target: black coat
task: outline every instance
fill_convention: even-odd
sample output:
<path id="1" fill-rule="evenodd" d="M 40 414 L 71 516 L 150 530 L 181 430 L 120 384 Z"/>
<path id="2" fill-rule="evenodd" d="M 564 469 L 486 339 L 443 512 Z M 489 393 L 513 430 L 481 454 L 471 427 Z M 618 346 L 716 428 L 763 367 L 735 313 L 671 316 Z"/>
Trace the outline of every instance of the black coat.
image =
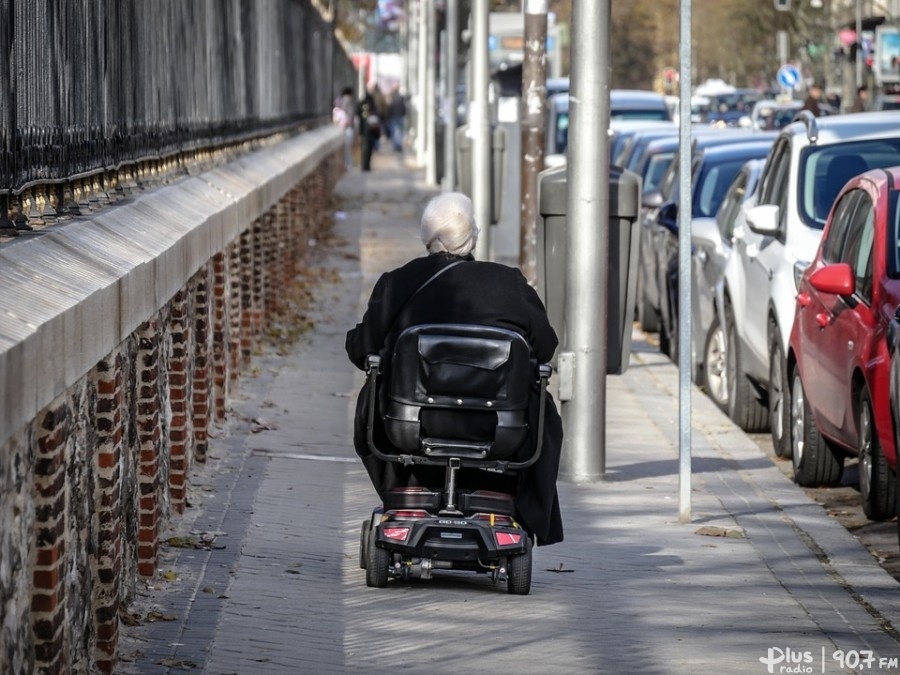
<path id="1" fill-rule="evenodd" d="M 414 260 L 381 276 L 374 288 L 362 322 L 348 332 L 345 347 L 350 360 L 360 369 L 364 369 L 366 356 L 372 353 L 381 353 L 383 370 L 389 371 L 388 357 L 399 334 L 408 326 L 425 323 L 466 323 L 486 325 L 514 330 L 525 337 L 538 361 L 549 362 L 559 342 L 538 295 L 517 269 L 496 263 L 479 262 L 445 253 L 438 253 Z M 563 534 L 556 484 L 562 440 L 562 422 L 549 394 L 545 415 L 544 443 L 540 460 L 515 479 L 473 470 L 463 478 L 465 486 L 475 489 L 502 489 L 515 493 L 518 516 L 525 528 L 536 535 L 539 544 L 552 544 L 562 540 Z M 354 444 L 367 469 L 377 491 L 382 495 L 392 487 L 434 481 L 443 485 L 443 470 L 436 476 L 433 467 L 406 468 L 394 463 L 383 463 L 370 453 L 365 436 L 367 392 L 364 388 L 357 403 Z M 417 289 L 439 269 L 457 260 L 466 261 L 442 274 L 417 293 Z M 383 429 L 375 428 L 376 444 L 387 443 Z M 532 419 L 536 421 L 537 397 L 532 396 Z"/>

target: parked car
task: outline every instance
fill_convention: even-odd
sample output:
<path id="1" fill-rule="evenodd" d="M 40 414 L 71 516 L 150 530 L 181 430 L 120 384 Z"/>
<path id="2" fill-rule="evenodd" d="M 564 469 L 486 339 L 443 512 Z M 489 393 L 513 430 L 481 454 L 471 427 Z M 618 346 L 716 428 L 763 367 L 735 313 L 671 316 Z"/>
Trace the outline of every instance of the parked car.
<path id="1" fill-rule="evenodd" d="M 666 163 L 666 171 L 656 184 L 655 189 L 645 188 L 642 197 L 640 239 L 637 280 L 636 300 L 638 319 L 643 329 L 652 332 L 659 329 L 666 287 L 664 282 L 665 267 L 660 272 L 661 247 L 656 241 L 660 235 L 657 225 L 659 208 L 667 202 L 677 201 L 677 163 L 669 159 Z M 707 127 L 693 137 L 694 153 L 709 147 L 731 143 L 760 141 L 766 137 L 741 129 L 719 129 Z M 666 144 L 674 159 L 678 146 L 678 137 L 658 141 L 660 145 Z M 668 342 L 665 347 L 668 354 Z"/>
<path id="2" fill-rule="evenodd" d="M 838 196 L 823 234 L 818 252 L 801 277 L 787 360 L 787 370 L 791 378 L 791 426 L 793 459 L 796 482 L 806 486 L 836 483 L 841 477 L 845 454 L 858 455 L 861 502 L 867 517 L 878 520 L 893 516 L 895 509 L 895 469 L 897 457 L 890 403 L 890 364 L 887 331 L 900 300 L 900 208 L 900 167 L 871 170 L 849 181 Z"/>
<path id="3" fill-rule="evenodd" d="M 875 99 L 872 110 L 877 111 L 895 111 L 900 110 L 900 95 L 896 94 L 879 94 Z"/>
<path id="4" fill-rule="evenodd" d="M 672 121 L 663 95 L 651 91 L 615 89 L 610 91 L 610 120 L 637 120 Z M 547 98 L 547 116 L 546 155 L 564 154 L 568 145 L 569 115 L 569 92 L 555 94 Z"/>
<path id="5" fill-rule="evenodd" d="M 780 130 L 795 119 L 797 112 L 802 108 L 803 102 L 796 100 L 786 100 L 764 99 L 755 103 L 749 115 L 748 125 L 752 128 L 758 130 Z"/>
<path id="6" fill-rule="evenodd" d="M 760 431 L 769 425 L 776 454 L 790 456 L 790 394 L 786 355 L 796 304 L 797 285 L 804 268 L 815 255 L 829 211 L 837 194 L 849 179 L 869 169 L 900 164 L 900 130 L 895 113 L 863 113 L 816 118 L 802 110 L 797 120 L 781 130 L 769 155 L 756 194 L 740 208 L 734 227 L 734 256 L 737 263 L 726 270 L 726 312 L 730 320 L 728 342 L 734 347 L 734 359 L 729 361 L 729 416 L 747 431 Z"/>
<path id="7" fill-rule="evenodd" d="M 897 451 L 895 471 L 894 475 L 895 513 L 900 515 L 900 306 L 898 306 L 888 326 L 886 338 L 890 356 L 889 393 L 890 409 L 892 422 L 894 446 Z M 900 545 L 900 516 L 897 520 L 897 529 L 898 545 Z"/>
<path id="8" fill-rule="evenodd" d="M 644 243 L 649 237 L 649 227 L 656 217 L 656 212 L 664 200 L 658 189 L 660 181 L 665 174 L 676 154 L 679 143 L 679 138 L 675 135 L 650 140 L 629 163 L 631 170 L 641 177 L 642 185 L 642 203 L 639 214 L 640 231 L 639 240 L 639 262 L 637 274 L 636 297 L 636 317 L 642 329 L 648 332 L 655 332 L 659 331 L 658 290 L 655 277 L 649 278 L 644 274 L 650 267 L 649 261 L 641 265 L 640 255 L 650 255 L 652 248 L 650 242 Z M 651 288 L 647 290 L 647 284 L 652 284 Z"/>
<path id="9" fill-rule="evenodd" d="M 633 137 L 641 132 L 654 131 L 659 131 L 665 134 L 670 134 L 674 135 L 678 133 L 678 127 L 673 123 L 668 121 L 646 120 L 611 120 L 609 129 L 610 141 L 610 157 L 612 163 L 621 166 L 618 162 L 623 150 Z"/>
<path id="10" fill-rule="evenodd" d="M 617 155 L 613 160 L 616 165 L 637 172 L 639 167 L 644 163 L 646 150 L 653 141 L 665 139 L 673 139 L 677 146 L 678 128 L 674 126 L 667 129 L 661 128 L 638 131 L 623 141 L 622 146 Z"/>
<path id="11" fill-rule="evenodd" d="M 761 158 L 745 162 L 731 183 L 714 218 L 696 217 L 692 219 L 691 243 L 692 297 L 692 361 L 694 365 L 694 380 L 723 411 L 727 411 L 729 390 L 726 363 L 730 353 L 725 328 L 724 273 L 731 258 L 732 246 L 732 230 L 737 210 L 755 191 L 764 162 Z"/>
<path id="12" fill-rule="evenodd" d="M 764 159 L 771 148 L 773 139 L 758 135 L 733 139 L 726 144 L 703 145 L 700 138 L 695 141 L 692 160 L 691 203 L 691 218 L 711 218 L 715 216 L 732 181 L 746 161 L 757 159 Z M 679 285 L 678 280 L 679 238 L 678 214 L 679 208 L 679 164 L 673 161 L 666 179 L 674 183 L 669 200 L 659 208 L 655 222 L 655 229 L 652 234 L 658 287 L 661 293 L 659 309 L 660 316 L 659 343 L 662 352 L 677 360 L 678 346 Z"/>
<path id="13" fill-rule="evenodd" d="M 755 103 L 764 97 L 759 91 L 752 89 L 737 89 L 730 92 L 725 92 L 707 95 L 709 102 L 709 109 L 705 118 L 706 123 L 718 126 L 738 126 L 741 118 L 750 114 Z"/>

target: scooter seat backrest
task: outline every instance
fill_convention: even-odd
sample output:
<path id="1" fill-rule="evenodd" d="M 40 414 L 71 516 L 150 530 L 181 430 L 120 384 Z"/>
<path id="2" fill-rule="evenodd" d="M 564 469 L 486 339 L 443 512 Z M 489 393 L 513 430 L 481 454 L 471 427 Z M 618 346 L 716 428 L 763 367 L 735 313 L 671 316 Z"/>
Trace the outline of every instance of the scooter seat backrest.
<path id="1" fill-rule="evenodd" d="M 457 440 L 492 441 L 490 457 L 504 457 L 516 451 L 527 436 L 527 411 L 531 384 L 535 379 L 535 367 L 528 344 L 522 336 L 512 330 L 478 325 L 452 324 L 427 324 L 409 327 L 398 338 L 391 360 L 384 423 L 391 442 L 402 450 L 414 452 L 421 449 L 424 438 L 438 436 L 446 439 L 450 433 Z"/>

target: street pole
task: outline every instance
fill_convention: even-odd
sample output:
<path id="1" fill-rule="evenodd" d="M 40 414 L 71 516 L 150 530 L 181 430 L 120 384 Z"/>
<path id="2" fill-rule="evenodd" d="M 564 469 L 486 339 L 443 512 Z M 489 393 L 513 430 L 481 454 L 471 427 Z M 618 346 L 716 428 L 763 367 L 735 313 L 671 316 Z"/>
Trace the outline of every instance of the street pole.
<path id="1" fill-rule="evenodd" d="M 490 170 L 491 148 L 490 110 L 488 102 L 489 76 L 488 44 L 489 34 L 489 0 L 472 0 L 471 8 L 472 16 L 472 78 L 469 131 L 471 139 L 472 154 L 472 198 L 476 223 L 480 231 L 474 256 L 480 260 L 490 260 L 491 200 Z"/>
<path id="2" fill-rule="evenodd" d="M 407 90 L 406 92 L 412 104 L 413 114 L 417 113 L 417 106 L 415 97 L 417 93 L 418 83 L 418 42 L 419 38 L 418 31 L 418 4 L 414 0 L 410 0 L 407 18 Z M 418 128 L 416 124 L 416 132 Z"/>
<path id="3" fill-rule="evenodd" d="M 427 31 L 426 46 L 426 87 L 424 92 L 425 100 L 423 108 L 426 112 L 426 119 L 425 132 L 426 136 L 425 147 L 425 180 L 430 185 L 435 185 L 437 181 L 437 156 L 435 144 L 436 138 L 436 73 L 437 69 L 436 56 L 437 33 L 436 28 L 436 8 L 434 0 L 426 0 L 426 27 Z"/>
<path id="4" fill-rule="evenodd" d="M 410 64 L 410 22 L 411 6 L 404 14 L 403 21 L 400 28 L 401 62 L 401 93 L 406 96 L 409 92 Z"/>
<path id="5" fill-rule="evenodd" d="M 862 7 L 861 0 L 856 0 L 855 11 L 855 21 L 857 48 L 855 67 L 855 72 L 856 88 L 860 87 L 863 82 L 863 65 L 862 42 Z"/>
<path id="6" fill-rule="evenodd" d="M 608 128 L 610 115 L 609 72 L 611 0 L 573 0 L 572 21 L 570 120 L 570 141 L 568 149 L 567 200 L 568 227 L 566 237 L 567 257 L 565 315 L 565 362 L 573 364 L 567 373 L 560 372 L 560 380 L 571 378 L 572 398 L 561 403 L 565 432 L 560 476 L 576 482 L 598 481 L 605 472 L 606 398 L 609 233 L 610 173 Z"/>
<path id="7" fill-rule="evenodd" d="M 456 184 L 455 176 L 456 170 L 456 122 L 457 118 L 456 109 L 456 95 L 458 75 L 459 6 L 457 0 L 446 0 L 446 58 L 445 62 L 447 95 L 445 101 L 445 112 L 446 128 L 444 138 L 444 167 L 443 188 L 446 192 L 455 190 Z"/>
<path id="8" fill-rule="evenodd" d="M 679 164 L 678 245 L 679 326 L 678 345 L 679 387 L 679 521 L 691 522 L 691 447 L 692 443 L 691 424 L 692 391 L 691 374 L 691 259 L 691 167 L 692 163 L 690 106 L 692 57 L 691 42 L 691 0 L 680 0 L 680 82 L 679 101 L 680 111 L 678 160 Z"/>
<path id="9" fill-rule="evenodd" d="M 533 286 L 537 283 L 536 241 L 536 223 L 538 215 L 537 188 L 538 173 L 544 169 L 546 81 L 546 57 L 548 0 L 523 0 L 524 22 L 524 45 L 522 87 L 521 142 L 522 146 L 520 244 L 519 267 L 529 283 Z"/>
<path id="10" fill-rule="evenodd" d="M 427 112 L 428 108 L 425 103 L 427 92 L 427 80 L 428 38 L 427 17 L 428 11 L 427 6 L 434 0 L 419 0 L 418 7 L 418 53 L 417 57 L 418 65 L 417 73 L 418 77 L 416 100 L 416 106 L 417 114 L 415 148 L 416 152 L 416 164 L 420 167 L 424 166 L 427 137 Z"/>

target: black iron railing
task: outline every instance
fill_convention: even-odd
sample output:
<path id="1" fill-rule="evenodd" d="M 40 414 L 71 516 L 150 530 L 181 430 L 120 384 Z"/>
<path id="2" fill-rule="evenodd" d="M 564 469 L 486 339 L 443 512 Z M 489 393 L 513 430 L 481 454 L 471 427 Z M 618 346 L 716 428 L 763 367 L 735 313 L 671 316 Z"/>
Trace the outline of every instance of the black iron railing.
<path id="1" fill-rule="evenodd" d="M 141 163 L 168 161 L 177 165 L 185 154 L 226 147 L 328 121 L 336 88 L 356 81 L 353 66 L 334 36 L 333 25 L 307 0 L 0 0 L 0 220 L 6 221 L 26 193 L 34 209 L 39 196 L 54 208 L 65 209 L 68 192 L 77 192 L 77 181 L 119 181 L 123 170 L 137 174 Z"/>

